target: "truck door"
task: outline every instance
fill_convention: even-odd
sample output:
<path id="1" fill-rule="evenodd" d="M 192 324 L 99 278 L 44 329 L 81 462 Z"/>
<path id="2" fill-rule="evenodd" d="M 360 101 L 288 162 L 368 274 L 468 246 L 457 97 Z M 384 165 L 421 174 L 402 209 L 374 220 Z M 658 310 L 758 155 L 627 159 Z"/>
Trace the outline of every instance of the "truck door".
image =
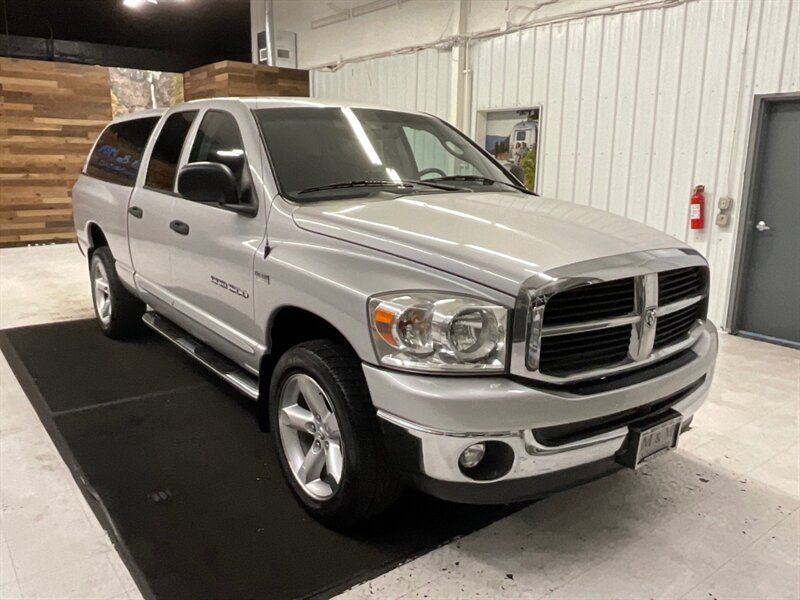
<path id="1" fill-rule="evenodd" d="M 254 257 L 266 231 L 266 211 L 263 206 L 255 216 L 239 214 L 213 203 L 203 203 L 177 197 L 172 214 L 172 284 L 170 289 L 175 298 L 175 307 L 192 322 L 201 325 L 206 331 L 191 330 L 194 334 L 237 361 L 250 364 L 264 344 L 255 340 L 253 286 Z M 240 192 L 258 203 L 247 156 L 260 156 L 257 148 L 246 149 L 236 117 L 229 112 L 210 108 L 203 115 L 192 142 L 188 162 L 217 162 L 229 166 L 237 180 Z"/>
<path id="2" fill-rule="evenodd" d="M 136 283 L 146 301 L 156 309 L 172 305 L 173 301 L 169 289 L 172 283 L 171 254 L 170 247 L 174 240 L 169 226 L 177 194 L 175 190 L 177 169 L 185 140 L 198 111 L 175 112 L 166 117 L 158 133 L 149 158 L 143 186 L 135 189 L 128 206 L 128 227 L 130 248 Z"/>

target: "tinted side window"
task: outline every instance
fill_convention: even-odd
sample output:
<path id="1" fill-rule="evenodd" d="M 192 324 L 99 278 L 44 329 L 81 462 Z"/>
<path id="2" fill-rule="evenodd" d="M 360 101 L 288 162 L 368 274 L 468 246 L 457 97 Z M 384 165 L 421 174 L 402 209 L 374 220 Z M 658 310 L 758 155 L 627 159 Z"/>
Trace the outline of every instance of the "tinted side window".
<path id="1" fill-rule="evenodd" d="M 93 177 L 114 183 L 129 186 L 133 185 L 139 170 L 143 150 L 157 122 L 160 117 L 148 117 L 120 122 L 107 127 L 101 135 L 96 144 L 89 159 L 86 170 L 86 174 Z"/>
<path id="2" fill-rule="evenodd" d="M 155 189 L 171 192 L 174 188 L 174 184 L 176 176 L 178 163 L 185 139 L 191 125 L 198 111 L 187 111 L 174 114 L 168 117 L 156 141 L 148 164 L 145 185 Z"/>
<path id="3" fill-rule="evenodd" d="M 190 156 L 189 162 L 209 161 L 222 163 L 230 167 L 234 174 L 239 177 L 244 161 L 244 150 L 238 126 L 233 116 L 228 113 L 217 111 L 208 111 L 204 117 L 198 130 Z"/>

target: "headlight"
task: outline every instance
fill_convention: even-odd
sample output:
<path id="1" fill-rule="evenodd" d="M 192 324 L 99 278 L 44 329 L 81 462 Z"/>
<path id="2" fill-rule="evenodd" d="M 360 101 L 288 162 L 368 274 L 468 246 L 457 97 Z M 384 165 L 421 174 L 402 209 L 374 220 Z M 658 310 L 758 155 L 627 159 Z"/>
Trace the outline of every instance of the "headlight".
<path id="1" fill-rule="evenodd" d="M 396 368 L 413 370 L 459 372 L 486 371 L 504 371 L 505 365 L 508 309 L 472 298 L 432 292 L 386 294 L 369 300 L 369 313 L 372 337 L 379 360 L 382 364 Z"/>

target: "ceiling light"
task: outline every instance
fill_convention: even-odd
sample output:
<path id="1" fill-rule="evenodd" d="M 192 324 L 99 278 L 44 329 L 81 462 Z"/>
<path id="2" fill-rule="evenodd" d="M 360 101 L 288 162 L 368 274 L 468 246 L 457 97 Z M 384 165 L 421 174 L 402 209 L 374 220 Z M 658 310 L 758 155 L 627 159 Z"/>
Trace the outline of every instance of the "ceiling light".
<path id="1" fill-rule="evenodd" d="M 347 20 L 351 18 L 349 10 L 344 10 L 329 16 L 320 18 L 312 21 L 311 26 L 312 29 L 317 29 Z"/>
<path id="2" fill-rule="evenodd" d="M 386 8 L 399 4 L 394 0 L 374 0 L 374 1 L 356 6 L 351 9 L 351 13 L 353 17 L 360 16 Z"/>

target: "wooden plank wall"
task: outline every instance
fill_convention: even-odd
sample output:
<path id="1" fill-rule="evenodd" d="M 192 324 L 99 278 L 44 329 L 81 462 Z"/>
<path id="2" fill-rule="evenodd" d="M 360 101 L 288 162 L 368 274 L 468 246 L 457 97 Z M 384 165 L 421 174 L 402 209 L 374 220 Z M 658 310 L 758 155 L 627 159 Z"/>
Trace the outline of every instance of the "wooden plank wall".
<path id="1" fill-rule="evenodd" d="M 99 132 L 111 118 L 108 68 L 41 61 L 0 58 L 0 246 L 74 240 L 71 207 L 71 188 L 78 176 L 88 153 Z"/>
<path id="2" fill-rule="evenodd" d="M 108 68 L 104 67 L 0 57 L 0 247 L 74 240 L 71 206 L 71 189 L 99 132 L 111 119 L 111 101 Z M 309 75 L 307 71 L 272 67 L 229 61 L 222 61 L 187 72 L 184 76 L 185 99 L 231 96 L 309 96 Z"/>
<path id="3" fill-rule="evenodd" d="M 186 101 L 203 98 L 233 96 L 284 96 L 309 97 L 309 72 L 304 70 L 282 68 L 231 61 L 222 61 L 191 70 L 184 74 L 184 96 Z"/>

